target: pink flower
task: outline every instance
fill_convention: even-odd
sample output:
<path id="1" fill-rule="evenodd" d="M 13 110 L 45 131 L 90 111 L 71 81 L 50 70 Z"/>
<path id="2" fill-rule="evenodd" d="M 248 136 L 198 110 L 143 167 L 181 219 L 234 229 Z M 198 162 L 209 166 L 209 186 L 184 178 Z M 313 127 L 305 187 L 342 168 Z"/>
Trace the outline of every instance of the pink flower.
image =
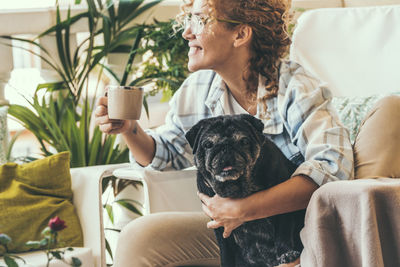
<path id="1" fill-rule="evenodd" d="M 50 218 L 48 225 L 52 231 L 60 231 L 66 228 L 65 221 L 62 220 L 57 216 L 51 219 Z"/>

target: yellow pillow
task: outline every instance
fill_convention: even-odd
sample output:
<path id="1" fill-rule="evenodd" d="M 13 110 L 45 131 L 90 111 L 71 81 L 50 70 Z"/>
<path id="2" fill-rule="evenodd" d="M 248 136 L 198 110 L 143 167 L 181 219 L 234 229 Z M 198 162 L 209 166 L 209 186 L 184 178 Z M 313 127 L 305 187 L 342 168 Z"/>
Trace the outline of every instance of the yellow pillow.
<path id="1" fill-rule="evenodd" d="M 70 162 L 70 157 L 69 152 L 64 152 L 32 162 L 20 165 L 13 163 L 7 163 L 0 166 L 0 233 L 4 233 L 8 235 L 12 238 L 12 243 L 9 247 L 11 252 L 23 252 L 29 250 L 24 244 L 28 241 L 42 240 L 41 232 L 47 225 L 49 220 L 57 215 L 66 222 L 67 228 L 59 232 L 59 247 L 68 246 L 83 246 L 83 236 L 80 224 L 72 202 L 72 196 L 70 170 L 69 166 Z"/>

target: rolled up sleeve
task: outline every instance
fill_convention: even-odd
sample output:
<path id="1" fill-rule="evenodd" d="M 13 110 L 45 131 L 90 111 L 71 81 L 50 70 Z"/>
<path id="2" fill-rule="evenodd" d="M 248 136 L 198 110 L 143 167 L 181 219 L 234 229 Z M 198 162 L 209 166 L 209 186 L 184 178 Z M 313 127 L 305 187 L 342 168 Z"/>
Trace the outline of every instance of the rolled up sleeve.
<path id="1" fill-rule="evenodd" d="M 287 86 L 285 91 L 279 96 L 280 108 L 280 112 L 293 144 L 297 146 L 304 158 L 304 162 L 298 166 L 292 176 L 303 175 L 310 177 L 319 185 L 321 185 L 331 181 L 352 179 L 354 175 L 353 166 L 354 162 L 353 157 L 353 152 L 348 130 L 341 123 L 336 112 L 331 104 L 331 94 L 327 87 L 322 85 L 301 67 L 292 70 L 291 79 L 287 79 Z"/>
<path id="2" fill-rule="evenodd" d="M 145 132 L 153 138 L 155 142 L 155 155 L 151 163 L 146 168 L 161 170 L 167 167 L 171 167 L 179 170 L 193 165 L 192 160 L 191 150 L 188 145 L 185 135 L 185 131 L 180 118 L 177 114 L 178 103 L 181 102 L 180 97 L 181 92 L 188 87 L 188 81 L 185 81 L 180 88 L 172 98 L 169 104 L 170 108 L 166 115 L 165 122 L 163 125 L 155 129 L 146 129 Z M 130 153 L 130 162 L 135 163 L 134 157 Z"/>

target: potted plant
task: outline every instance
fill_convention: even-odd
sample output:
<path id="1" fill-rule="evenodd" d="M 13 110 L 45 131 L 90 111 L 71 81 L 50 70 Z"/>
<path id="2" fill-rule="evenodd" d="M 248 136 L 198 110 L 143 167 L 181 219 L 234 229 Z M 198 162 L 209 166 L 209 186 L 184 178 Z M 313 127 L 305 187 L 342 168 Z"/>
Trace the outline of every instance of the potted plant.
<path id="1" fill-rule="evenodd" d="M 149 83 L 155 83 L 154 89 L 145 96 L 145 107 L 148 112 L 146 99 L 148 95 L 152 95 L 161 90 L 167 99 L 174 92 L 187 74 L 184 70 L 186 64 L 178 54 L 185 54 L 186 46 L 181 39 L 172 35 L 171 22 L 156 22 L 152 24 L 132 24 L 132 21 L 144 12 L 162 0 L 146 1 L 141 0 L 119 1 L 118 5 L 109 0 L 104 5 L 100 1 L 86 0 L 88 9 L 84 12 L 72 17 L 68 9 L 67 19 L 61 20 L 59 5 L 57 9 L 56 25 L 41 34 L 35 39 L 31 40 L 2 36 L 2 38 L 13 39 L 29 43 L 39 48 L 43 52 L 40 56 L 62 79 L 57 82 L 39 84 L 32 99 L 27 99 L 31 107 L 16 105 L 9 105 L 9 114 L 34 134 L 40 144 L 44 157 L 56 152 L 71 151 L 71 167 L 75 167 L 124 162 L 128 162 L 128 150 L 116 144 L 116 136 L 102 134 L 91 119 L 95 98 L 88 95 L 89 78 L 96 74 L 98 78 L 96 91 L 105 72 L 110 73 L 120 85 L 135 85 L 142 86 Z M 71 52 L 69 34 L 72 26 L 83 19 L 87 20 L 88 37 L 77 46 L 76 50 Z M 125 69 L 120 77 L 109 68 L 106 63 L 106 57 L 114 52 L 127 52 Z M 36 42 L 37 38 L 55 33 L 58 53 L 56 58 L 61 64 L 57 65 L 45 48 Z M 129 80 L 131 72 L 138 69 L 133 63 L 135 58 L 147 52 L 151 51 L 153 60 L 144 62 L 142 75 L 137 77 L 133 80 Z M 103 41 L 102 45 L 95 42 L 99 36 Z M 40 97 L 39 91 L 45 91 L 44 96 Z M 167 32 L 170 36 L 166 38 Z"/>

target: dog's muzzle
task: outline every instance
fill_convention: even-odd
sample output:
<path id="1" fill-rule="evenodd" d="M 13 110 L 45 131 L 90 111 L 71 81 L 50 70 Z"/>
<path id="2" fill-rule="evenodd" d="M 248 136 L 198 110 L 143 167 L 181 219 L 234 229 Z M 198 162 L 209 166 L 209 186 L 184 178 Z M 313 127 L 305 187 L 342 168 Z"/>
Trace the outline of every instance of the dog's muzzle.
<path id="1" fill-rule="evenodd" d="M 234 153 L 226 155 L 219 155 L 214 158 L 211 165 L 212 169 L 212 173 L 213 173 L 216 180 L 220 182 L 231 181 L 237 180 L 243 173 L 245 168 L 243 160 L 239 156 Z"/>
<path id="2" fill-rule="evenodd" d="M 233 168 L 232 166 L 228 166 L 224 168 L 223 169 L 221 173 L 215 175 L 216 180 L 220 181 L 218 182 L 223 182 L 232 180 L 236 180 L 241 176 L 242 172 L 240 172 L 234 169 Z"/>

